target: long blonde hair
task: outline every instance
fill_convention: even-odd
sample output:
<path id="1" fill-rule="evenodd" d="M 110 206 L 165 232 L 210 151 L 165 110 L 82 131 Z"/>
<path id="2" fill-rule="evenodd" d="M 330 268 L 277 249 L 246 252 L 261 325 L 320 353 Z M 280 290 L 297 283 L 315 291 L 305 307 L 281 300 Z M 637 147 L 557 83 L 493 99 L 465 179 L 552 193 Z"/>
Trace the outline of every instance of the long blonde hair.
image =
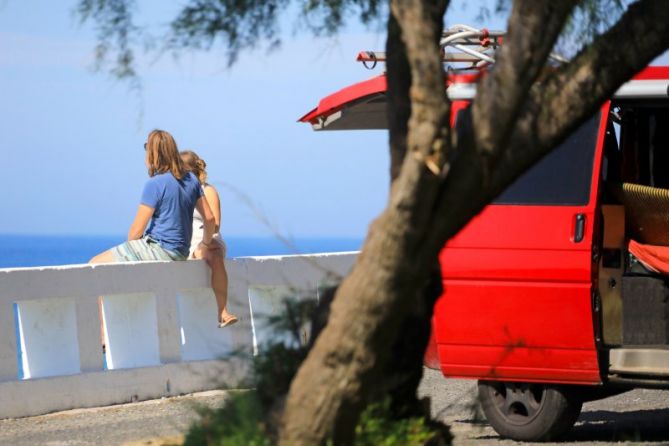
<path id="1" fill-rule="evenodd" d="M 186 170 L 180 157 L 178 152 L 177 145 L 171 134 L 166 131 L 156 129 L 150 132 L 146 144 L 148 173 L 151 177 L 157 174 L 171 172 L 175 178 L 179 180 L 183 178 L 186 173 Z"/>
<path id="2" fill-rule="evenodd" d="M 184 151 L 180 152 L 181 159 L 183 162 L 186 169 L 194 174 L 198 179 L 202 185 L 206 184 L 207 178 L 206 166 L 206 162 L 202 159 L 193 151 L 189 150 Z"/>

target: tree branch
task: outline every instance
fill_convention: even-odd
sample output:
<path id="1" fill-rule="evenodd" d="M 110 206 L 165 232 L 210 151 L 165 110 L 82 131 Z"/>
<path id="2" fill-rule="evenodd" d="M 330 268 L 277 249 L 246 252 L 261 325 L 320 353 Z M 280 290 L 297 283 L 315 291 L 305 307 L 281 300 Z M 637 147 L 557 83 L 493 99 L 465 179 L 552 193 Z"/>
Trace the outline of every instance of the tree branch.
<path id="1" fill-rule="evenodd" d="M 411 72 L 407 58 L 405 45 L 402 39 L 402 31 L 392 12 L 389 16 L 386 48 L 387 60 L 387 96 L 388 104 L 387 111 L 388 115 L 389 143 L 391 159 L 390 168 L 390 176 L 391 182 L 397 178 L 406 154 L 407 142 L 408 123 L 411 112 L 411 104 L 409 93 L 411 85 Z"/>
<path id="2" fill-rule="evenodd" d="M 137 39 L 141 34 L 141 30 L 133 23 L 133 13 L 136 8 L 136 0 L 79 0 L 74 12 L 80 17 L 82 23 L 91 20 L 95 25 L 98 40 L 95 50 L 95 70 L 100 70 L 110 62 L 110 74 L 114 77 L 121 80 L 128 80 L 133 88 L 140 89 L 139 78 L 135 70 L 135 54 L 133 48 Z M 108 61 L 110 57 L 114 58 L 113 62 Z"/>
<path id="3" fill-rule="evenodd" d="M 419 228 L 428 223 L 432 216 L 434 199 L 439 192 L 439 185 L 449 169 L 448 160 L 451 145 L 450 102 L 444 89 L 445 75 L 438 45 L 442 29 L 441 25 L 443 14 L 448 5 L 448 1 L 395 0 L 391 2 L 391 10 L 402 30 L 402 38 L 406 47 L 412 82 L 410 91 L 411 113 L 408 124 L 407 145 L 408 157 L 404 158 L 399 179 L 394 182 L 391 192 L 391 207 L 416 219 L 413 223 Z M 427 171 L 432 175 L 424 175 Z"/>
<path id="4" fill-rule="evenodd" d="M 557 136 L 576 127 L 586 119 L 625 82 L 646 66 L 656 57 L 669 47 L 669 4 L 662 0 L 641 0 L 632 5 L 615 25 L 595 40 L 592 45 L 581 51 L 571 63 L 547 80 L 542 89 L 533 92 L 532 103 L 541 103 L 544 110 L 563 111 L 552 116 L 544 112 L 538 116 L 539 144 L 544 145 L 554 143 Z M 580 119 L 574 119 L 574 111 L 581 111 Z"/>
<path id="5" fill-rule="evenodd" d="M 495 190 L 501 190 L 508 182 L 509 175 L 513 179 L 517 174 L 538 160 L 595 112 L 603 102 L 612 96 L 619 87 L 669 47 L 669 8 L 664 0 L 641 0 L 631 6 L 616 24 L 575 57 L 573 61 L 547 80 L 542 87 L 533 91 L 527 109 L 520 118 L 515 132 L 503 161 L 496 169 Z"/>
<path id="6" fill-rule="evenodd" d="M 502 186 L 495 178 L 499 170 L 500 157 L 508 157 L 504 150 L 515 128 L 515 122 L 524 109 L 532 86 L 536 82 L 545 66 L 548 56 L 577 1 L 544 2 L 533 0 L 515 0 L 509 21 L 508 32 L 504 44 L 499 51 L 494 69 L 477 86 L 477 96 L 471 108 L 464 111 L 457 123 L 453 164 L 449 173 L 442 185 L 432 218 L 432 224 L 426 235 L 425 242 L 436 255 L 441 246 L 458 231 L 512 180 Z M 514 178 L 530 165 L 525 165 L 523 170 L 514 171 Z"/>
<path id="7" fill-rule="evenodd" d="M 475 127 L 468 132 L 457 128 L 458 146 L 455 151 L 458 155 L 442 188 L 442 194 L 428 242 L 440 246 L 459 231 L 470 219 L 528 168 L 546 154 L 596 111 L 598 107 L 614 93 L 618 87 L 669 47 L 669 11 L 664 0 L 641 0 L 633 5 L 610 30 L 595 39 L 594 43 L 542 84 L 535 83 L 506 145 L 499 148 L 500 157 L 494 164 L 489 184 L 483 184 L 487 169 L 476 150 L 461 150 L 470 144 L 467 134 L 477 134 L 484 122 L 464 119 L 462 124 L 470 123 Z M 495 115 L 487 119 L 498 119 Z"/>
<path id="8" fill-rule="evenodd" d="M 441 36 L 441 22 L 447 1 L 422 2 L 414 0 L 412 1 L 391 1 L 391 10 L 402 30 L 402 38 L 406 46 L 412 81 L 410 92 L 412 108 L 408 128 L 407 148 L 411 155 L 424 162 L 427 168 L 435 174 L 439 174 L 445 166 L 449 145 L 450 125 L 449 127 L 450 103 L 444 89 L 444 72 L 442 59 L 434 50 Z M 436 23 L 440 26 L 423 26 Z"/>
<path id="9" fill-rule="evenodd" d="M 474 136 L 478 151 L 491 157 L 491 163 L 507 142 L 513 128 L 513 124 L 522 109 L 531 87 L 544 69 L 546 61 L 577 0 L 552 1 L 516 0 L 513 6 L 504 43 L 497 54 L 495 67 L 481 82 L 478 88 L 477 96 L 472 106 L 472 113 L 476 128 Z"/>

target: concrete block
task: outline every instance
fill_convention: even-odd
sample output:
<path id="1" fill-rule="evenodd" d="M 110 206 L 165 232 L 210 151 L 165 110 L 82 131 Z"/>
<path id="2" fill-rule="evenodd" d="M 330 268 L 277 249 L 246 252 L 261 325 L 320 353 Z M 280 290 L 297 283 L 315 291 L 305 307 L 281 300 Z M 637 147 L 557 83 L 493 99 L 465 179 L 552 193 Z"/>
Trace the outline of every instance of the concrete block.
<path id="1" fill-rule="evenodd" d="M 160 361 L 164 364 L 181 361 L 181 342 L 180 325 L 176 294 L 173 290 L 171 291 L 164 290 L 160 292 L 156 293 L 156 304 L 158 331 L 160 354 Z"/>
<path id="2" fill-rule="evenodd" d="M 226 327 L 225 330 L 230 332 L 234 350 L 249 355 L 252 353 L 252 321 L 249 304 L 248 295 L 248 283 L 245 279 L 246 267 L 245 263 L 226 261 L 226 268 L 228 272 L 229 279 L 228 292 L 228 310 L 239 318 L 239 322 L 232 326 Z"/>
<path id="3" fill-rule="evenodd" d="M 248 292 L 249 304 L 252 318 L 253 350 L 255 356 L 258 352 L 258 348 L 269 341 L 273 341 L 280 340 L 287 343 L 296 341 L 288 335 L 284 335 L 277 333 L 268 325 L 268 317 L 276 316 L 283 313 L 285 308 L 283 303 L 285 299 L 316 299 L 316 290 L 298 290 L 285 286 L 256 285 L 249 288 Z M 302 330 L 300 342 L 308 338 L 308 327 L 305 325 Z"/>
<path id="4" fill-rule="evenodd" d="M 11 380 L 16 380 L 18 377 L 18 359 L 17 348 L 16 329 L 14 313 L 14 305 L 12 301 L 8 299 L 0 301 L 0 381 Z"/>
<path id="5" fill-rule="evenodd" d="M 79 345 L 77 335 L 76 313 L 74 299 L 60 298 L 23 301 L 18 301 L 18 313 L 20 341 L 24 379 L 73 374 L 80 373 L 79 354 Z"/>
<path id="6" fill-rule="evenodd" d="M 107 369 L 115 369 L 154 366 L 160 364 L 160 350 L 157 323 L 156 300 L 154 293 L 135 293 L 131 294 L 103 296 L 103 313 L 105 329 L 106 357 Z"/>
<path id="7" fill-rule="evenodd" d="M 233 350 L 232 327 L 224 329 L 218 329 L 217 308 L 213 291 L 209 288 L 199 288 L 201 289 L 180 290 L 177 294 L 177 299 L 181 324 L 181 353 L 183 361 L 208 360 L 222 358 L 230 355 Z"/>
<path id="8" fill-rule="evenodd" d="M 160 366 L 87 373 L 77 375 L 20 381 L 0 382 L 0 419 L 33 416 L 66 409 L 93 407 L 152 399 L 214 389 L 222 388 L 221 376 L 227 377 L 227 388 L 237 388 L 241 380 L 248 372 L 248 364 L 242 361 L 200 361 L 189 363 L 169 364 Z"/>
<path id="9" fill-rule="evenodd" d="M 100 334 L 101 321 L 100 319 L 98 297 L 92 297 L 85 298 L 79 298 L 75 300 L 77 334 L 80 358 L 80 368 L 82 372 L 86 372 L 99 371 L 103 370 L 103 364 L 102 341 Z"/>
<path id="10" fill-rule="evenodd" d="M 225 261 L 229 276 L 229 310 L 240 318 L 238 323 L 224 329 L 217 329 L 215 298 L 210 287 L 210 271 L 203 261 L 171 262 L 151 262 L 12 269 L 0 270 L 0 418 L 35 415 L 52 411 L 154 398 L 214 388 L 223 385 L 230 386 L 244 375 L 248 363 L 233 355 L 218 367 L 211 360 L 240 350 L 249 352 L 260 344 L 276 337 L 267 328 L 265 316 L 282 312 L 281 299 L 287 296 L 309 299 L 316 298 L 316 289 L 323 282 L 347 273 L 355 259 L 355 253 L 229 259 Z M 102 371 L 97 296 L 104 296 L 103 314 L 107 369 Z M 14 323 L 13 302 L 17 302 L 18 324 Z M 21 368 L 25 369 L 25 380 L 17 379 Z"/>

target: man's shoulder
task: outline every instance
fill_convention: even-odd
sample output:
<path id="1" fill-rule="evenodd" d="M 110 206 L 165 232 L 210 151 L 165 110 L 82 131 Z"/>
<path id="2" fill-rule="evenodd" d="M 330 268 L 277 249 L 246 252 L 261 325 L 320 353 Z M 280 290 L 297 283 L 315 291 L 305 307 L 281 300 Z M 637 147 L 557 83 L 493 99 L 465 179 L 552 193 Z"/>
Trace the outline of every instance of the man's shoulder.
<path id="1" fill-rule="evenodd" d="M 156 194 L 160 195 L 164 194 L 171 189 L 174 188 L 175 183 L 173 176 L 169 173 L 159 173 L 150 177 L 145 184 L 145 190 L 153 191 Z"/>
<path id="2" fill-rule="evenodd" d="M 167 184 L 173 181 L 173 177 L 171 173 L 169 172 L 166 172 L 162 173 L 158 173 L 149 178 L 150 179 L 146 182 L 157 184 L 161 184 L 162 185 Z"/>

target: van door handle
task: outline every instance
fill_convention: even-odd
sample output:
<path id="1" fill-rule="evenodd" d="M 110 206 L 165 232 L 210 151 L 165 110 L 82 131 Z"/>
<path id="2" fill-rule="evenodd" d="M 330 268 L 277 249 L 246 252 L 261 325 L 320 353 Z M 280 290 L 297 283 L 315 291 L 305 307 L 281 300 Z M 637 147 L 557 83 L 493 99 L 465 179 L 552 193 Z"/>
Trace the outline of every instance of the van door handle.
<path id="1" fill-rule="evenodd" d="M 580 213 L 575 216 L 575 222 L 573 240 L 576 244 L 582 241 L 584 237 L 586 215 Z"/>

